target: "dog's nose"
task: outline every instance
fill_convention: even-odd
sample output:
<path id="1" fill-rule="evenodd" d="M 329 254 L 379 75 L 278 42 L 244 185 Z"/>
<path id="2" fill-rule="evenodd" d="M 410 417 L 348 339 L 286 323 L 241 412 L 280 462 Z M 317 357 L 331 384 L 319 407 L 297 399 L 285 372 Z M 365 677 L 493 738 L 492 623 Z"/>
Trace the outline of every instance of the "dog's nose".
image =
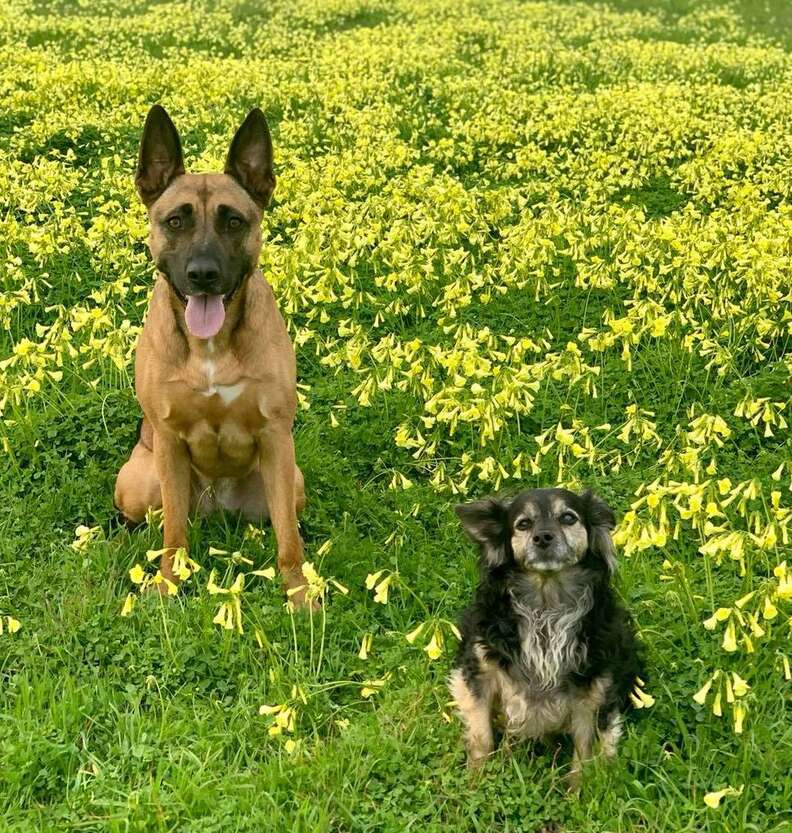
<path id="1" fill-rule="evenodd" d="M 533 541 L 535 545 L 541 548 L 547 548 L 553 541 L 555 536 L 553 532 L 546 531 L 538 532 L 533 536 Z"/>
<path id="2" fill-rule="evenodd" d="M 220 272 L 217 264 L 213 259 L 207 258 L 195 258 L 188 263 L 187 270 L 187 277 L 193 287 L 199 290 L 211 290 L 215 287 L 220 277 Z"/>

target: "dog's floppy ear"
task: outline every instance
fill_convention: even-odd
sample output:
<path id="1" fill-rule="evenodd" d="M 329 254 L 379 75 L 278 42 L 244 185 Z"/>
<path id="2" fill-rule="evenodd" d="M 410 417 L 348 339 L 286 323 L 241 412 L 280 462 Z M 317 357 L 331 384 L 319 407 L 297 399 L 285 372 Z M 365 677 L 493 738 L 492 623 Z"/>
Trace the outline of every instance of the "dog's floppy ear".
<path id="1" fill-rule="evenodd" d="M 237 131 L 232 141 L 225 166 L 225 173 L 235 179 L 248 193 L 261 209 L 266 207 L 274 189 L 276 180 L 273 171 L 273 154 L 271 137 L 264 113 L 258 108 L 253 108 Z"/>
<path id="2" fill-rule="evenodd" d="M 489 566 L 496 567 L 506 562 L 506 550 L 508 535 L 508 506 L 494 497 L 465 504 L 458 504 L 454 509 L 468 535 L 475 541 L 481 545 L 483 555 Z"/>
<path id="3" fill-rule="evenodd" d="M 141 200 L 149 208 L 159 197 L 174 179 L 185 172 L 180 139 L 177 130 L 164 108 L 159 105 L 153 105 L 149 111 L 146 120 L 140 145 L 138 166 L 135 181 L 136 187 Z"/>
<path id="4" fill-rule="evenodd" d="M 615 547 L 610 532 L 615 528 L 615 515 L 612 509 L 600 498 L 595 495 L 589 490 L 582 495 L 582 499 L 586 508 L 586 520 L 589 533 L 589 548 L 592 553 L 602 559 L 611 574 L 615 572 L 617 564 Z"/>

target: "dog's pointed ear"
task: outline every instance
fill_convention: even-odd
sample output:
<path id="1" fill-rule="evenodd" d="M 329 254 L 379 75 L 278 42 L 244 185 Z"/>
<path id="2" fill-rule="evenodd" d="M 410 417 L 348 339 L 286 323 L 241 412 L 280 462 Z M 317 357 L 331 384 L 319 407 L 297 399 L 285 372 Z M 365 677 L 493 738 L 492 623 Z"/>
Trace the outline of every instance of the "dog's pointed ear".
<path id="1" fill-rule="evenodd" d="M 273 154 L 271 136 L 264 113 L 258 108 L 253 108 L 235 134 L 230 147 L 225 167 L 225 173 L 235 179 L 248 193 L 261 209 L 265 208 L 275 187 L 275 178 L 273 170 Z"/>
<path id="2" fill-rule="evenodd" d="M 455 506 L 454 510 L 470 538 L 481 545 L 481 551 L 488 565 L 494 567 L 502 565 L 506 560 L 506 553 L 508 534 L 508 505 L 494 498 L 489 498 Z"/>
<path id="3" fill-rule="evenodd" d="M 616 550 L 610 533 L 615 527 L 615 515 L 612 509 L 600 498 L 595 495 L 589 490 L 582 495 L 582 499 L 586 508 L 586 520 L 589 533 L 589 548 L 592 553 L 602 559 L 610 573 L 614 573 L 617 567 Z"/>
<path id="4" fill-rule="evenodd" d="M 138 166 L 135 181 L 136 187 L 141 200 L 147 208 L 153 204 L 176 177 L 185 173 L 180 139 L 177 130 L 164 108 L 159 105 L 153 105 L 149 111 L 146 120 L 140 145 Z"/>

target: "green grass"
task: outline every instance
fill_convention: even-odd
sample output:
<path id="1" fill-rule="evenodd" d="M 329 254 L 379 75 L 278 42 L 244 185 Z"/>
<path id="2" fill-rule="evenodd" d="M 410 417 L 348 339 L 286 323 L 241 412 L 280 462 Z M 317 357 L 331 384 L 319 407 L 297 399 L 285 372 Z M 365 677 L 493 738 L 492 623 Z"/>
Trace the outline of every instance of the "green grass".
<path id="1" fill-rule="evenodd" d="M 308 557 L 351 590 L 332 593 L 322 615 L 289 617 L 276 582 L 251 581 L 244 594 L 244 635 L 211 624 L 219 600 L 204 591 L 212 567 L 228 586 L 235 570 L 208 549 L 241 550 L 260 566 L 274 564 L 272 532 L 259 543 L 244 542 L 245 524 L 228 515 L 194 522 L 190 550 L 205 568 L 171 601 L 144 596 L 128 619 L 118 615 L 131 586 L 127 571 L 162 541 L 156 527 L 130 532 L 118 524 L 111 501 L 115 474 L 134 443 L 139 416 L 128 363 L 121 371 L 75 326 L 72 339 L 87 352 L 65 359 L 64 378 L 2 405 L 0 472 L 0 612 L 22 622 L 19 633 L 0 636 L 0 831 L 248 832 L 538 831 L 551 822 L 567 833 L 789 831 L 792 806 L 790 692 L 769 649 L 751 660 L 750 713 L 742 737 L 691 697 L 715 667 L 744 670 L 700 621 L 760 582 L 792 549 L 751 553 L 745 578 L 729 560 L 715 568 L 701 557 L 693 531 L 622 561 L 618 587 L 641 627 L 655 707 L 630 718 L 617 763 L 591 765 L 577 800 L 563 791 L 571 751 L 565 740 L 499 752 L 475 781 L 465 770 L 460 734 L 445 687 L 455 644 L 434 662 L 404 635 L 428 618 L 456 620 L 476 581 L 475 555 L 451 511 L 457 496 L 431 488 L 427 464 L 393 443 L 396 427 L 425 413 L 423 400 L 409 392 L 389 391 L 364 408 L 352 393 L 362 377 L 343 361 L 337 371 L 321 361 L 337 347 L 338 324 L 351 319 L 373 334 L 448 346 L 443 289 L 461 274 L 489 276 L 455 320 L 505 335 L 547 337 L 556 352 L 627 301 L 655 296 L 625 280 L 605 290 L 574 285 L 585 265 L 617 262 L 625 235 L 634 244 L 619 269 L 638 253 L 645 275 L 656 267 L 653 233 L 670 221 L 680 249 L 662 251 L 669 285 L 683 278 L 677 259 L 709 233 L 708 218 L 720 216 L 728 267 L 705 265 L 680 295 L 680 304 L 710 279 L 739 304 L 743 285 L 729 283 L 733 263 L 762 263 L 764 230 L 783 258 L 789 169 L 787 54 L 788 4 L 629 0 L 599 4 L 480 2 L 442 4 L 358 2 L 192 4 L 19 2 L 2 12 L 0 85 L 8 103 L 0 116 L 0 243 L 7 296 L 30 281 L 31 295 L 10 310 L 0 360 L 78 307 L 104 308 L 139 325 L 151 270 L 144 253 L 142 213 L 133 196 L 132 173 L 142 115 L 151 102 L 164 100 L 182 132 L 190 165 L 221 162 L 232 128 L 255 103 L 265 107 L 274 130 L 279 182 L 262 259 L 284 307 L 297 286 L 291 329 L 318 334 L 298 349 L 299 381 L 309 386 L 310 409 L 300 411 L 294 437 L 309 496 L 302 524 Z M 712 321 L 702 299 L 694 327 L 737 354 L 723 375 L 681 337 L 640 341 L 629 374 L 616 349 L 584 356 L 602 371 L 597 399 L 562 379 L 544 378 L 533 410 L 508 422 L 485 450 L 508 465 L 518 452 L 536 453 L 534 437 L 567 417 L 619 426 L 631 401 L 652 411 L 666 448 L 672 448 L 691 407 L 728 418 L 733 434 L 717 455 L 718 475 L 784 489 L 769 476 L 792 452 L 788 430 L 769 437 L 732 414 L 746 391 L 778 401 L 789 399 L 789 335 L 772 334 L 758 359 L 738 311 Z M 573 474 L 598 490 L 623 516 L 638 488 L 663 474 L 658 451 L 646 446 L 621 465 L 580 465 Z M 531 272 L 525 286 L 509 284 L 508 235 L 531 221 L 553 252 L 542 280 Z M 257 708 L 288 701 L 297 707 L 296 752 L 290 754 Z M 475 423 L 441 437 L 436 456 L 452 465 L 481 450 Z M 307 293 L 329 272 L 370 297 L 359 303 Z M 417 294 L 382 289 L 375 279 L 428 265 L 429 273 Z M 364 578 L 379 568 L 399 572 L 388 605 L 375 604 Z M 755 129 L 772 152 L 752 158 L 739 142 L 718 151 L 723 134 L 743 140 Z M 412 230 L 439 219 L 437 227 L 404 245 L 383 242 L 400 223 Z M 70 547 L 77 525 L 101 526 L 101 538 L 80 553 Z M 788 289 L 759 310 L 782 324 L 790 306 Z M 713 812 L 702 795 L 729 785 L 744 789 Z M 728 189 L 736 183 L 755 187 L 755 214 Z M 528 485 L 551 485 L 559 474 L 549 458 Z M 661 580 L 663 558 L 678 562 L 683 580 Z M 388 488 L 395 471 L 410 476 L 412 489 Z M 470 495 L 488 494 L 494 485 L 472 476 Z M 361 696 L 364 680 L 387 680 L 373 697 Z M 357 657 L 364 634 L 374 635 L 370 659 Z M 468 260 L 452 268 L 443 258 L 462 249 Z M 654 111 L 658 95 L 668 93 L 669 112 Z M 626 159 L 621 180 L 607 154 Z M 405 301 L 405 311 L 384 309 L 394 297 Z M 658 58 L 642 44 L 673 49 Z M 617 447 L 612 431 L 597 447 Z M 715 9 L 710 23 L 690 16 Z M 506 293 L 481 297 L 502 282 Z"/>

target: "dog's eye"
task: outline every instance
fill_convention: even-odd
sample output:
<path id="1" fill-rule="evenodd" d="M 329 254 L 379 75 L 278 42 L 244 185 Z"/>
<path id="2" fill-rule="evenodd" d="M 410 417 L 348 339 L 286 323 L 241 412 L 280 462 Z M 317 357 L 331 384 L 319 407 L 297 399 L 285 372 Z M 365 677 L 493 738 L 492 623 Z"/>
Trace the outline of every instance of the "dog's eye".
<path id="1" fill-rule="evenodd" d="M 527 518 L 522 518 L 515 524 L 515 528 L 523 531 L 531 528 L 532 524 L 531 519 Z"/>
<path id="2" fill-rule="evenodd" d="M 181 228 L 183 224 L 182 219 L 177 216 L 173 216 L 167 219 L 167 223 L 170 228 L 176 230 Z"/>
<path id="3" fill-rule="evenodd" d="M 236 230 L 241 227 L 243 222 L 241 218 L 235 216 L 231 216 L 228 221 L 228 228 L 231 230 Z"/>
<path id="4" fill-rule="evenodd" d="M 576 516 L 570 512 L 564 512 L 559 518 L 560 522 L 565 525 L 573 525 L 577 520 Z"/>

